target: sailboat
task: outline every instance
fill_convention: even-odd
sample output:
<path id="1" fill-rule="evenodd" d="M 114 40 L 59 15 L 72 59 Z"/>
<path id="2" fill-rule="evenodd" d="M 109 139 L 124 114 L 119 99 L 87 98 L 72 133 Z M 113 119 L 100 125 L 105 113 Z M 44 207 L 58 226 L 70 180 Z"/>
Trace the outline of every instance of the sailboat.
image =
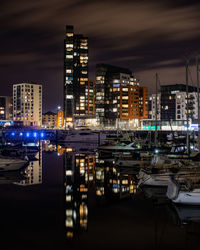
<path id="1" fill-rule="evenodd" d="M 195 175 L 190 175 L 181 180 L 177 178 L 172 178 L 169 180 L 167 192 L 167 197 L 173 201 L 175 203 L 185 204 L 192 205 L 200 205 L 200 174 L 198 173 L 193 174 Z M 199 77 L 198 60 L 198 56 L 196 60 L 197 66 L 197 80 L 198 100 L 198 147 L 200 142 L 199 137 L 200 134 L 199 129 L 200 121 L 199 100 Z"/>

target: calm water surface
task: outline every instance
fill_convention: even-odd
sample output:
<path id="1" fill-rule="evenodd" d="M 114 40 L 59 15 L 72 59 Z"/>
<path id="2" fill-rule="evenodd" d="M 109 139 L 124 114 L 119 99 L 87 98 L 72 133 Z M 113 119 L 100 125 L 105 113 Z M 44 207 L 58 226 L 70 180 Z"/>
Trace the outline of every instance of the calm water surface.
<path id="1" fill-rule="evenodd" d="M 31 162 L 28 168 L 22 173 L 0 174 L 0 201 L 1 243 L 5 245 L 4 249 L 130 249 L 199 249 L 200 243 L 200 207 L 193 207 L 173 206 L 165 196 L 166 189 L 160 188 L 145 188 L 141 190 L 136 189 L 136 184 L 135 172 L 129 168 L 115 168 L 112 160 L 99 159 L 97 152 L 90 152 L 65 150 L 59 147 L 56 152 L 48 152 L 44 151 L 40 153 L 40 160 Z"/>

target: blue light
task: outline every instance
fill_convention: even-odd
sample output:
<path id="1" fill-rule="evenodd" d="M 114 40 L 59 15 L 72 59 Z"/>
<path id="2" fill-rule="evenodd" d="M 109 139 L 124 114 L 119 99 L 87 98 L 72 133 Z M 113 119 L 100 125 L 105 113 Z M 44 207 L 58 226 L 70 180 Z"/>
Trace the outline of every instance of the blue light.
<path id="1" fill-rule="evenodd" d="M 35 131 L 33 135 L 35 136 L 33 137 L 37 137 L 37 133 Z"/>
<path id="2" fill-rule="evenodd" d="M 20 136 L 24 135 L 22 134 L 24 133 L 20 132 Z"/>
<path id="3" fill-rule="evenodd" d="M 15 136 L 15 133 L 13 132 L 10 134 L 13 136 Z"/>
<path id="4" fill-rule="evenodd" d="M 26 135 L 28 138 L 30 134 L 28 133 L 26 133 Z"/>
<path id="5" fill-rule="evenodd" d="M 44 133 L 41 133 L 41 137 L 44 137 Z"/>

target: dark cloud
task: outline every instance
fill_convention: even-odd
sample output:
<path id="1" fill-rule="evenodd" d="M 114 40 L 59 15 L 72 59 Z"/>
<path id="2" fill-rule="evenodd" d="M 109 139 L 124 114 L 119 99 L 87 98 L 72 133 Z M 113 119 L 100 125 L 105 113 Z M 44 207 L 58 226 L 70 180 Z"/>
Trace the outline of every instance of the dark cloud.
<path id="1" fill-rule="evenodd" d="M 103 62 L 130 68 L 142 81 L 143 85 L 153 89 L 155 72 L 158 72 L 163 83 L 184 82 L 184 59 L 186 55 L 193 55 L 199 50 L 200 38 L 200 31 L 199 27 L 200 19 L 199 13 L 200 7 L 199 1 L 173 0 L 156 1 L 142 0 L 138 1 L 128 0 L 104 0 L 100 1 L 94 0 L 24 0 L 20 1 L 8 0 L 3 0 L 1 4 L 0 23 L 0 34 L 1 44 L 0 48 L 1 86 L 1 94 L 11 94 L 11 83 L 28 80 L 33 81 L 44 82 L 44 106 L 45 110 L 53 108 L 62 103 L 63 65 L 63 41 L 65 33 L 65 24 L 73 24 L 76 33 L 83 33 L 89 37 L 90 79 L 95 77 L 95 64 Z"/>

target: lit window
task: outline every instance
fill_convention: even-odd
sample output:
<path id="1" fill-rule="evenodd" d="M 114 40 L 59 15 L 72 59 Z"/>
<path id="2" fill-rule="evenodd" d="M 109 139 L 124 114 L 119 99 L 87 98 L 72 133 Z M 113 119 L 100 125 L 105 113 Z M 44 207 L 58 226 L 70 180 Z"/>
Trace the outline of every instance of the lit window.
<path id="1" fill-rule="evenodd" d="M 73 95 L 66 95 L 66 99 L 73 99 Z"/>
<path id="2" fill-rule="evenodd" d="M 73 48 L 73 44 L 66 44 L 66 48 Z"/>
<path id="3" fill-rule="evenodd" d="M 73 58 L 73 55 L 66 55 L 66 58 L 71 59 Z"/>
<path id="4" fill-rule="evenodd" d="M 68 37 L 72 37 L 73 35 L 73 33 L 67 33 L 66 36 Z"/>

